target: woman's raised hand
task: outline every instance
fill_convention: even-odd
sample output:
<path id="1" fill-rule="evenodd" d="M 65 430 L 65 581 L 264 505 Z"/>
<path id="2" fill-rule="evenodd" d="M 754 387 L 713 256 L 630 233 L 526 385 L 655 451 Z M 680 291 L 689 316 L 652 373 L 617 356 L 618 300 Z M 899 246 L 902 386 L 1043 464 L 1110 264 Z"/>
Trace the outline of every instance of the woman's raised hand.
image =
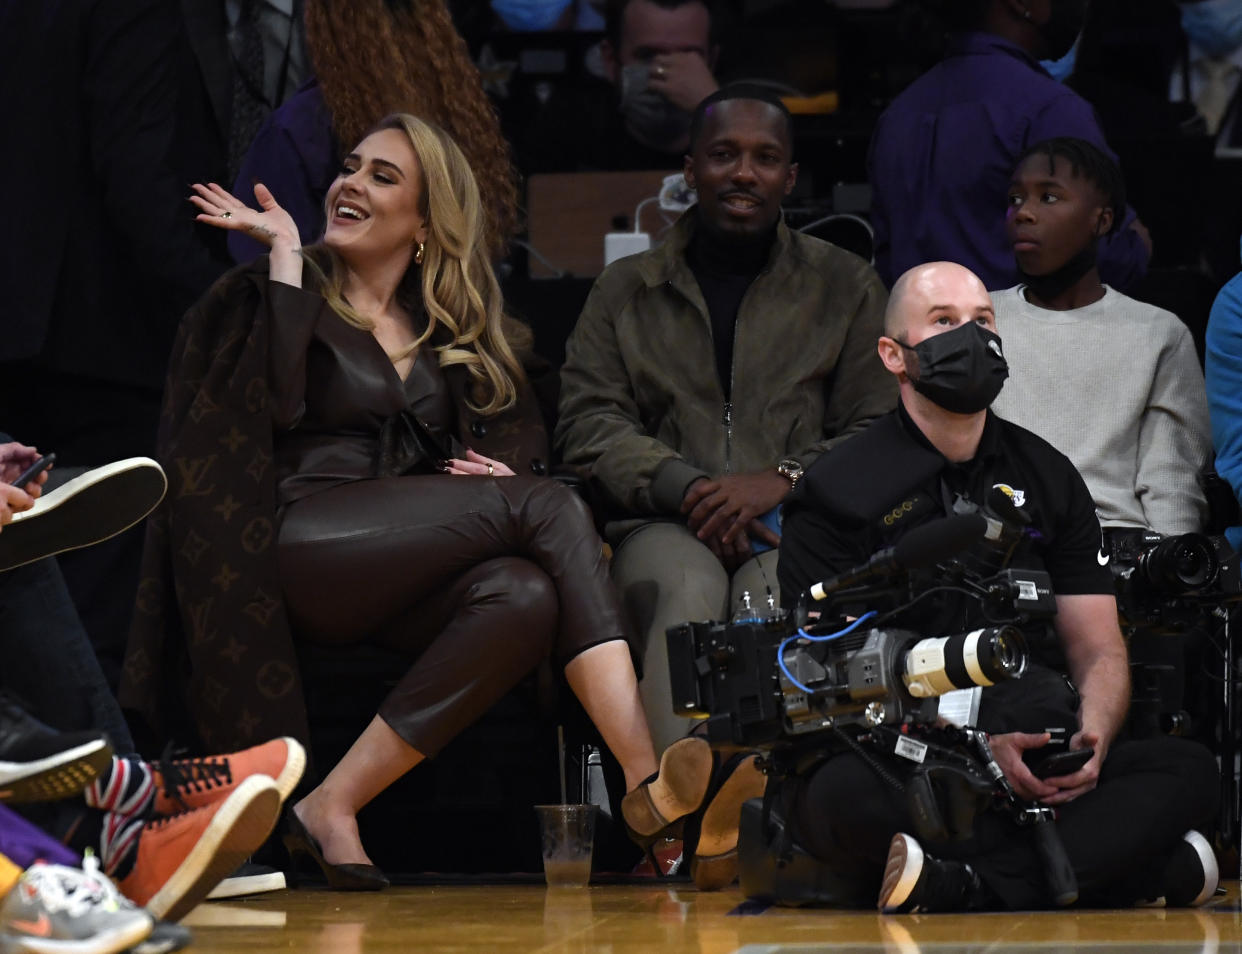
<path id="1" fill-rule="evenodd" d="M 217 227 L 244 232 L 269 246 L 272 250 L 269 259 L 269 280 L 301 288 L 302 280 L 301 242 L 296 224 L 288 212 L 279 206 L 269 189 L 260 183 L 255 184 L 254 193 L 262 211 L 251 209 L 216 183 L 194 183 L 192 187 L 195 193 L 188 198 L 200 211 L 195 220 Z"/>
<path id="2" fill-rule="evenodd" d="M 195 193 L 188 198 L 200 211 L 196 220 L 216 227 L 244 232 L 273 248 L 299 248 L 301 243 L 297 227 L 291 216 L 277 203 L 269 189 L 260 183 L 255 185 L 254 193 L 262 211 L 253 210 L 216 183 L 194 183 L 192 187 Z"/>

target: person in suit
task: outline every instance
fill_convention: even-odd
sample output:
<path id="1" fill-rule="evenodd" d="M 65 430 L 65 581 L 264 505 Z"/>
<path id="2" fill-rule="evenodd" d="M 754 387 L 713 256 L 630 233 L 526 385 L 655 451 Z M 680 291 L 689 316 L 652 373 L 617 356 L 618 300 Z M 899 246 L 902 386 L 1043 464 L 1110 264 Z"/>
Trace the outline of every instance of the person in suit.
<path id="1" fill-rule="evenodd" d="M 0 277 L 9 291 L 0 346 L 0 405 L 6 409 L 6 425 L 37 446 L 56 453 L 62 467 L 98 465 L 119 458 L 148 455 L 153 449 L 167 355 L 181 314 L 225 268 L 184 213 L 184 184 L 199 151 L 179 97 L 179 71 L 188 47 L 177 5 L 169 0 L 65 0 L 50 5 L 0 0 L 0 87 L 7 90 L 6 139 L 0 170 L 9 186 L 6 200 L 8 225 L 0 236 Z M 111 674 L 132 606 L 141 536 L 129 534 L 63 562 L 71 591 Z"/>

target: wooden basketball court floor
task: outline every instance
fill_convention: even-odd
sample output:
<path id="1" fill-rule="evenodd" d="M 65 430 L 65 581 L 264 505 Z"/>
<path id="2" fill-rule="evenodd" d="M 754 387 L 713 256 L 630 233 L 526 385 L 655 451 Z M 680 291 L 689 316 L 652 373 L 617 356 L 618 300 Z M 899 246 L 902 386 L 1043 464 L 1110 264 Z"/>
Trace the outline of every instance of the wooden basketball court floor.
<path id="1" fill-rule="evenodd" d="M 396 887 L 375 895 L 294 890 L 200 905 L 184 920 L 195 932 L 194 953 L 283 951 L 337 954 L 372 952 L 608 952 L 612 954 L 655 954 L 666 950 L 680 954 L 948 954 L 1049 954 L 1087 950 L 1134 954 L 1211 954 L 1242 951 L 1242 912 L 1238 882 L 1230 881 L 1227 895 L 1199 910 L 1142 909 L 1001 914 L 881 916 L 874 912 L 771 908 L 745 903 L 737 888 L 717 893 L 699 893 L 690 885 L 632 885 L 550 889 L 533 884 Z"/>

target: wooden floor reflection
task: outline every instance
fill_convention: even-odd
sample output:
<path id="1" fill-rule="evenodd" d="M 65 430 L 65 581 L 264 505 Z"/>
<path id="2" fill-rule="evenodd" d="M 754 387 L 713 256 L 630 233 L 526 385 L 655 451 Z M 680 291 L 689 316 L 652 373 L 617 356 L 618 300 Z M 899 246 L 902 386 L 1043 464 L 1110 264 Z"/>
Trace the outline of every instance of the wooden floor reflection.
<path id="1" fill-rule="evenodd" d="M 848 954 L 938 954 L 943 952 L 1027 954 L 1089 950 L 1191 954 L 1242 951 L 1242 912 L 1237 881 L 1228 883 L 1229 895 L 1203 910 L 1148 909 L 1052 913 L 881 917 L 874 913 L 768 908 L 746 905 L 737 890 L 701 895 L 690 886 L 613 886 L 551 890 L 535 885 L 404 887 L 366 896 L 303 890 L 202 905 L 185 920 L 195 933 L 194 953 L 295 951 L 313 954 L 362 954 L 366 952 L 599 952 L 638 954 L 672 951 L 681 954 L 797 954 L 817 952 Z"/>

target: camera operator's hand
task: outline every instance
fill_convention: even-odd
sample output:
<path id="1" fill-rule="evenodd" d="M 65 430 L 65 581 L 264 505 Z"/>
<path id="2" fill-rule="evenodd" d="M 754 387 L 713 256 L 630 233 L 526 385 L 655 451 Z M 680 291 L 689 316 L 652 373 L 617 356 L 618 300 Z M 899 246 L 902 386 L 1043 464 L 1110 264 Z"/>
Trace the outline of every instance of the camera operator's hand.
<path id="1" fill-rule="evenodd" d="M 700 479 L 691 484 L 682 502 L 681 512 L 686 515 L 689 529 L 705 542 L 716 536 L 723 545 L 732 545 L 739 536 L 744 540 L 752 522 L 779 504 L 791 490 L 789 480 L 774 470 L 755 473 L 726 475 L 713 480 Z M 749 551 L 748 540 L 744 548 Z"/>
<path id="2" fill-rule="evenodd" d="M 1085 730 L 1077 733 L 1072 737 L 1069 746 L 1070 751 L 1089 747 L 1094 749 L 1094 755 L 1081 769 L 1069 775 L 1045 779 L 1046 783 L 1057 787 L 1057 793 L 1040 799 L 1047 805 L 1057 805 L 1064 804 L 1092 790 L 1098 785 L 1100 769 L 1108 748 L 1097 733 Z"/>
<path id="3" fill-rule="evenodd" d="M 989 736 L 989 742 L 994 756 L 1009 782 L 1020 797 L 1029 801 L 1044 801 L 1058 794 L 1060 790 L 1048 781 L 1037 778 L 1023 760 L 1023 753 L 1029 749 L 1041 748 L 1047 744 L 1051 737 L 1049 733 L 1029 733 L 1013 732 Z"/>

